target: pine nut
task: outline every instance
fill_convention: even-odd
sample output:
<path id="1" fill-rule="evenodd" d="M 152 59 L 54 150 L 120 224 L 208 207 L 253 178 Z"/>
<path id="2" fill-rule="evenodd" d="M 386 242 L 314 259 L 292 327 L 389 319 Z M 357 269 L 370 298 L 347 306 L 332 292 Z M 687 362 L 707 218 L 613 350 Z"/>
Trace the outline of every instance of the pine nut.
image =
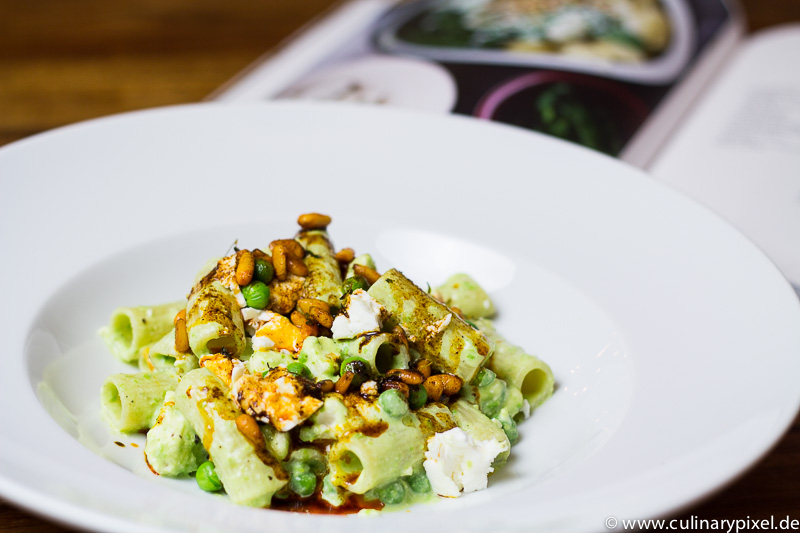
<path id="1" fill-rule="evenodd" d="M 340 263 L 348 263 L 354 259 L 355 255 L 355 251 L 351 248 L 344 248 L 335 254 L 335 259 Z"/>
<path id="2" fill-rule="evenodd" d="M 279 245 L 283 246 L 286 255 L 300 259 L 304 258 L 305 251 L 300 243 L 293 239 L 279 239 L 272 241 L 269 245 L 271 249 Z"/>
<path id="3" fill-rule="evenodd" d="M 236 281 L 242 287 L 247 285 L 252 281 L 255 265 L 254 258 L 251 252 L 243 249 L 240 254 L 236 270 Z"/>
<path id="4" fill-rule="evenodd" d="M 298 217 L 298 223 L 304 230 L 325 229 L 330 224 L 332 220 L 330 216 L 316 213 L 310 213 L 306 214 L 303 214 Z"/>
<path id="5" fill-rule="evenodd" d="M 309 316 L 318 324 L 326 328 L 330 328 L 333 322 L 333 318 L 330 313 L 330 306 L 325 302 L 315 299 L 302 299 L 298 301 L 297 306 L 300 311 Z"/>
<path id="6" fill-rule="evenodd" d="M 256 259 L 261 259 L 266 261 L 270 263 L 271 265 L 272 261 L 272 257 L 270 255 L 259 249 L 255 249 L 251 251 L 251 252 L 255 260 Z"/>
<path id="7" fill-rule="evenodd" d="M 373 269 L 364 265 L 355 264 L 354 267 L 354 273 L 363 277 L 372 285 L 380 279 L 381 275 Z"/>
<path id="8" fill-rule="evenodd" d="M 304 313 L 310 314 L 312 308 L 319 308 L 326 312 L 330 312 L 330 307 L 328 303 L 321 300 L 310 298 L 303 298 L 297 301 L 297 305 L 298 309 Z"/>
<path id="9" fill-rule="evenodd" d="M 272 248 L 272 256 L 275 275 L 280 281 L 285 281 L 287 276 L 287 258 L 285 250 L 282 245 L 277 245 Z"/>
<path id="10" fill-rule="evenodd" d="M 414 370 L 404 369 L 393 369 L 386 373 L 386 377 L 396 377 L 404 383 L 408 385 L 417 385 L 422 384 L 425 378 L 420 372 Z"/>
<path id="11" fill-rule="evenodd" d="M 179 321 L 184 321 L 185 323 L 186 317 L 186 309 L 181 309 L 176 315 L 174 318 L 173 322 L 176 327 Z"/>
<path id="12" fill-rule="evenodd" d="M 317 385 L 322 392 L 325 393 L 330 392 L 335 389 L 334 388 L 335 386 L 333 381 L 329 380 L 325 379 L 327 380 L 322 380 L 317 383 Z"/>
<path id="13" fill-rule="evenodd" d="M 441 398 L 444 388 L 443 384 L 439 376 L 430 376 L 425 381 L 423 385 L 428 395 L 429 399 L 436 402 Z"/>
<path id="14" fill-rule="evenodd" d="M 353 372 L 347 371 L 342 375 L 336 383 L 335 387 L 335 391 L 340 394 L 345 394 L 350 386 L 352 382 L 355 375 Z"/>
<path id="15" fill-rule="evenodd" d="M 301 312 L 296 310 L 291 313 L 290 319 L 293 324 L 298 327 L 304 336 L 318 336 L 319 330 L 317 325 L 309 321 L 307 317 Z"/>
<path id="16" fill-rule="evenodd" d="M 415 369 L 423 375 L 427 380 L 431 375 L 432 369 L 432 365 L 430 361 L 426 359 L 421 359 L 415 362 Z"/>
<path id="17" fill-rule="evenodd" d="M 384 391 L 390 389 L 394 389 L 400 391 L 408 399 L 410 392 L 409 386 L 401 381 L 389 380 L 383 380 L 381 383 L 381 390 Z"/>
<path id="18" fill-rule="evenodd" d="M 326 328 L 330 329 L 332 326 L 334 320 L 330 313 L 323 310 L 317 307 L 311 309 L 311 315 L 318 324 Z"/>
<path id="19" fill-rule="evenodd" d="M 445 374 L 447 373 L 436 376 L 441 379 L 443 386 L 443 393 L 449 396 L 453 396 L 457 394 L 460 390 L 462 388 L 463 382 L 460 377 L 452 374 Z"/>
<path id="20" fill-rule="evenodd" d="M 180 353 L 187 353 L 190 349 L 186 324 L 186 310 L 182 308 L 176 315 L 174 320 L 175 330 L 175 350 Z"/>
<path id="21" fill-rule="evenodd" d="M 303 260 L 289 256 L 285 259 L 287 259 L 287 268 L 290 273 L 297 276 L 304 277 L 308 276 L 309 272 L 308 268 L 305 264 Z"/>
<path id="22" fill-rule="evenodd" d="M 235 421 L 237 428 L 241 434 L 250 441 L 254 443 L 262 443 L 264 438 L 255 419 L 250 414 L 243 413 L 238 415 Z"/>

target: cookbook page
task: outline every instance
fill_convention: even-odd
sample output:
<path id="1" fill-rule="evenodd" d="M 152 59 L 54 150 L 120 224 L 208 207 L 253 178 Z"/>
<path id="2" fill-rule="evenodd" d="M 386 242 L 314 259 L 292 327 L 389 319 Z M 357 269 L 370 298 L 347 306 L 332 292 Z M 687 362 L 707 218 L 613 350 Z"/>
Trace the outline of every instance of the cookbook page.
<path id="1" fill-rule="evenodd" d="M 764 250 L 796 287 L 800 287 L 800 72 L 797 55 L 800 50 L 800 24 L 760 32 L 741 45 L 732 59 L 654 162 L 650 170 L 654 175 L 713 209 L 741 230 Z"/>
<path id="2" fill-rule="evenodd" d="M 461 114 L 544 132 L 645 167 L 694 98 L 729 53 L 741 33 L 742 24 L 736 10 L 721 0 L 370 0 L 350 0 L 215 95 L 218 101 L 255 101 L 271 99 L 331 100 L 403 107 L 432 112 Z"/>

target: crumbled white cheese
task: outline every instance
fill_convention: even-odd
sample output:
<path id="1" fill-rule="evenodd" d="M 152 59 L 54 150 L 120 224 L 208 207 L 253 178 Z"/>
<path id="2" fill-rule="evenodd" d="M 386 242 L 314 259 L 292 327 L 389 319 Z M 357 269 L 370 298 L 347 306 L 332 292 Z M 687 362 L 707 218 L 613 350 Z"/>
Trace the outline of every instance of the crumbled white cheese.
<path id="1" fill-rule="evenodd" d="M 247 307 L 247 303 L 240 289 L 239 288 L 237 284 L 236 286 L 231 288 L 237 302 L 241 309 L 242 308 Z"/>
<path id="2" fill-rule="evenodd" d="M 241 312 L 247 335 L 252 337 L 255 333 L 260 325 L 257 319 L 262 312 L 261 310 L 250 307 L 245 307 L 241 309 Z"/>
<path id="3" fill-rule="evenodd" d="M 262 310 L 250 307 L 245 307 L 241 309 L 242 317 L 244 321 L 250 321 L 256 319 L 261 313 L 262 315 Z"/>
<path id="4" fill-rule="evenodd" d="M 268 337 L 263 335 L 252 337 L 252 343 L 253 349 L 257 351 L 266 350 L 275 346 L 274 341 Z"/>
<path id="5" fill-rule="evenodd" d="M 289 381 L 284 377 L 280 377 L 274 381 L 275 386 L 275 390 L 280 394 L 285 395 L 293 395 L 295 391 L 294 384 Z"/>
<path id="6" fill-rule="evenodd" d="M 333 322 L 331 330 L 335 339 L 349 339 L 365 333 L 381 331 L 381 316 L 384 311 L 383 306 L 375 300 L 365 291 L 357 288 L 350 296 L 345 313 L 337 316 Z"/>
<path id="7" fill-rule="evenodd" d="M 231 386 L 240 378 L 244 375 L 246 367 L 242 361 L 238 359 L 232 358 L 231 360 L 233 364 L 231 375 Z"/>
<path id="8" fill-rule="evenodd" d="M 462 491 L 466 493 L 484 489 L 487 487 L 489 473 L 493 472 L 491 465 L 496 456 L 507 449 L 505 445 L 494 439 L 476 441 L 461 428 L 455 428 L 438 434 L 428 439 L 427 448 L 423 465 L 434 492 L 441 496 L 450 497 L 459 497 Z"/>
<path id="9" fill-rule="evenodd" d="M 442 332 L 450 323 L 452 319 L 452 314 L 448 314 L 442 319 L 426 326 L 425 328 L 429 335 L 436 335 Z"/>
<path id="10" fill-rule="evenodd" d="M 231 373 L 230 387 L 231 391 L 231 398 L 236 402 L 236 398 L 234 394 L 234 391 L 236 387 L 236 382 L 245 375 L 246 368 L 243 362 L 238 359 L 235 358 L 231 359 L 233 366 Z"/>
<path id="11" fill-rule="evenodd" d="M 257 316 L 257 321 L 262 322 L 267 322 L 278 316 L 277 314 L 271 311 L 270 311 L 264 310 L 266 311 L 261 311 Z"/>
<path id="12" fill-rule="evenodd" d="M 365 396 L 370 397 L 377 397 L 379 394 L 379 390 L 377 382 L 373 380 L 370 380 L 363 383 L 360 388 L 360 393 Z"/>

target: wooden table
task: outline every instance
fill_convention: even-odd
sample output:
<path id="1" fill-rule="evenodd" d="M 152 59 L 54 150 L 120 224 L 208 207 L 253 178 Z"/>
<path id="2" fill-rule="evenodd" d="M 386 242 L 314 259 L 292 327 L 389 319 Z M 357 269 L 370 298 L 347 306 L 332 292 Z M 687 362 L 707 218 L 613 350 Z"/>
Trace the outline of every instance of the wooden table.
<path id="1" fill-rule="evenodd" d="M 0 0 L 0 145 L 64 124 L 109 114 L 156 106 L 200 101 L 266 51 L 334 4 L 333 0 L 70 0 Z M 686 510 L 679 518 L 688 520 L 691 515 L 707 519 L 782 518 L 788 515 L 800 520 L 800 420 L 796 420 L 788 434 L 753 470 L 703 504 Z M 800 21 L 800 0 L 747 0 L 743 3 L 752 28 L 757 29 L 785 22 Z M 69 530 L 0 502 L 0 532 L 58 532 Z"/>

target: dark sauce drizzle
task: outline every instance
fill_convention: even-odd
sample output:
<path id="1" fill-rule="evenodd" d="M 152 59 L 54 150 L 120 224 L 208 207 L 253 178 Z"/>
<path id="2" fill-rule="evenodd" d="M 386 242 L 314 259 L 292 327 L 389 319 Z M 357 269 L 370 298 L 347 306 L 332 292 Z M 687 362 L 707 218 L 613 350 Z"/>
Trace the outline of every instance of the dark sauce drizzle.
<path id="1" fill-rule="evenodd" d="M 362 495 L 351 495 L 340 507 L 333 507 L 316 494 L 304 499 L 296 497 L 291 497 L 284 499 L 273 497 L 270 509 L 292 512 L 298 512 L 312 514 L 354 514 L 363 509 L 381 510 L 384 506 L 379 499 L 369 500 L 365 500 Z"/>

